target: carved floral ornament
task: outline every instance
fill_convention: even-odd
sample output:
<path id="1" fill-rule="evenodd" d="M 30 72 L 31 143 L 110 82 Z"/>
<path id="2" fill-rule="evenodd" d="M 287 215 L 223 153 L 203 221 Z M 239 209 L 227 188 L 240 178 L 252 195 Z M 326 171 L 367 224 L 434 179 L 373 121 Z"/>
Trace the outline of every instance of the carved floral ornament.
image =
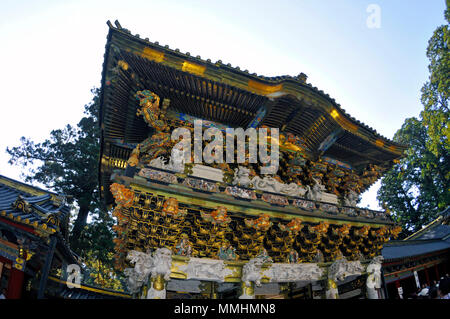
<path id="1" fill-rule="evenodd" d="M 178 202 L 179 201 L 175 198 L 171 197 L 164 202 L 162 209 L 162 215 L 164 216 L 168 215 L 173 217 L 176 218 L 184 217 L 187 213 L 187 209 L 179 209 Z"/>
<path id="2" fill-rule="evenodd" d="M 227 225 L 231 222 L 231 218 L 227 216 L 227 208 L 223 206 L 219 206 L 218 208 L 209 214 L 202 211 L 200 212 L 203 219 L 203 220 L 219 225 Z"/>
<path id="3" fill-rule="evenodd" d="M 318 235 L 323 235 L 327 233 L 328 229 L 330 224 L 327 222 L 323 221 L 318 224 L 319 225 L 313 226 L 309 226 L 309 231 Z"/>
<path id="4" fill-rule="evenodd" d="M 291 233 L 296 235 L 304 226 L 303 224 L 302 226 L 302 221 L 298 218 L 294 218 L 286 225 L 284 225 L 280 223 L 278 224 L 280 229 L 283 231 L 287 231 Z"/>
<path id="5" fill-rule="evenodd" d="M 115 199 L 116 203 L 117 204 L 123 207 L 128 208 L 132 206 L 134 199 L 134 192 L 130 189 L 126 188 L 123 184 L 114 183 L 110 185 L 111 194 L 112 193 Z"/>
<path id="6" fill-rule="evenodd" d="M 271 227 L 273 223 L 270 220 L 270 216 L 267 214 L 262 214 L 256 219 L 244 219 L 246 227 L 250 227 L 260 231 L 266 231 Z"/>
<path id="7" fill-rule="evenodd" d="M 370 226 L 366 225 L 365 225 L 359 229 L 356 229 L 354 232 L 355 235 L 359 237 L 363 237 L 367 236 L 370 228 Z"/>
<path id="8" fill-rule="evenodd" d="M 392 228 L 391 227 L 390 232 L 393 238 L 397 238 L 402 229 L 402 227 L 398 226 Z"/>
<path id="9" fill-rule="evenodd" d="M 345 224 L 338 228 L 333 228 L 333 233 L 341 237 L 345 237 L 348 236 L 351 228 L 351 225 L 347 224 Z"/>

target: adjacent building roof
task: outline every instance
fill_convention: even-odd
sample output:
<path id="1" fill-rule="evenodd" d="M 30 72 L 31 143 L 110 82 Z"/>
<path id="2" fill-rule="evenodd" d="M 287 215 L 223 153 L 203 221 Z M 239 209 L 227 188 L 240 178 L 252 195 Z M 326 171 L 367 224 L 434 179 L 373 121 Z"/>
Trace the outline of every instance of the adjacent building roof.
<path id="1" fill-rule="evenodd" d="M 47 235 L 59 232 L 67 239 L 68 233 L 68 222 L 70 213 L 70 209 L 66 204 L 65 197 L 21 182 L 4 176 L 0 175 L 0 217 L 2 217 L 23 225 L 29 227 L 32 232 L 42 235 Z"/>
<path id="2" fill-rule="evenodd" d="M 411 257 L 439 251 L 449 249 L 450 247 L 450 240 L 444 241 L 436 241 L 413 241 L 405 243 L 398 242 L 396 241 L 392 243 L 386 243 L 382 251 L 382 254 L 385 260 L 400 259 Z"/>
<path id="3" fill-rule="evenodd" d="M 384 261 L 408 258 L 450 249 L 450 225 L 448 225 L 449 208 L 440 213 L 440 216 L 420 230 L 403 240 L 399 241 L 391 241 L 385 244 L 382 250 L 382 254 L 385 260 Z"/>

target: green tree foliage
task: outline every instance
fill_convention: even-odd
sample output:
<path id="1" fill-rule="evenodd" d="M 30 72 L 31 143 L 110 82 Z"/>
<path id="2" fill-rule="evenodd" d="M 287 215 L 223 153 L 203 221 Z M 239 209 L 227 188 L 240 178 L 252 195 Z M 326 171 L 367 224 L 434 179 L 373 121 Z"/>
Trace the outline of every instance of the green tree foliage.
<path id="1" fill-rule="evenodd" d="M 76 207 L 77 214 L 71 230 L 70 239 L 71 248 L 81 257 L 94 256 L 106 265 L 112 264 L 110 253 L 113 249 L 113 233 L 112 229 L 113 219 L 100 200 L 99 195 L 98 170 L 99 156 L 99 141 L 100 133 L 98 116 L 99 110 L 99 90 L 94 88 L 92 102 L 85 105 L 84 116 L 75 127 L 67 125 L 62 129 L 54 130 L 50 133 L 50 137 L 42 143 L 37 143 L 28 138 L 22 137 L 20 146 L 6 149 L 11 157 L 9 163 L 24 167 L 23 174 L 27 182 L 39 182 L 51 190 L 69 196 L 69 203 Z M 92 221 L 87 223 L 88 215 Z"/>
<path id="2" fill-rule="evenodd" d="M 441 148 L 444 148 L 447 153 L 449 152 L 449 137 L 450 133 L 449 122 L 449 112 L 448 103 L 450 95 L 450 30 L 449 26 L 450 18 L 450 0 L 447 0 L 447 9 L 445 13 L 447 24 L 437 28 L 429 41 L 427 51 L 427 56 L 430 61 L 429 67 L 430 75 L 429 79 L 422 88 L 422 96 L 421 100 L 424 107 L 421 116 L 424 125 L 426 126 L 429 137 L 428 145 L 429 149 L 437 155 L 442 152 Z"/>
<path id="3" fill-rule="evenodd" d="M 398 163 L 383 177 L 377 198 L 383 205 L 392 212 L 394 217 L 403 227 L 401 238 L 418 230 L 424 225 L 436 218 L 438 213 L 450 204 L 450 182 L 449 135 L 449 113 L 448 104 L 450 92 L 450 48 L 449 12 L 450 0 L 447 0 L 447 9 L 445 13 L 447 24 L 437 28 L 429 41 L 427 55 L 430 61 L 429 67 L 430 75 L 429 79 L 422 88 L 422 94 L 421 101 L 424 107 L 419 119 L 414 117 L 406 119 L 400 130 L 395 133 L 394 140 L 409 146 L 404 158 Z"/>
<path id="4" fill-rule="evenodd" d="M 83 273 L 83 283 L 92 285 L 96 286 L 100 286 L 104 288 L 125 292 L 126 290 L 126 281 L 124 277 L 116 272 L 110 264 L 105 264 L 98 258 L 96 254 L 89 250 L 84 259 L 84 265 L 87 270 Z M 113 252 L 108 253 L 109 260 L 113 258 Z"/>
<path id="5" fill-rule="evenodd" d="M 409 145 L 404 158 L 383 176 L 377 198 L 393 213 L 393 218 L 402 225 L 404 229 L 401 235 L 407 235 L 418 230 L 424 225 L 432 221 L 440 211 L 450 203 L 449 182 L 447 176 L 450 163 L 447 154 L 442 153 L 436 154 L 429 149 L 430 140 L 426 128 L 418 118 L 408 118 L 398 132 L 394 135 L 394 140 L 403 144 Z"/>

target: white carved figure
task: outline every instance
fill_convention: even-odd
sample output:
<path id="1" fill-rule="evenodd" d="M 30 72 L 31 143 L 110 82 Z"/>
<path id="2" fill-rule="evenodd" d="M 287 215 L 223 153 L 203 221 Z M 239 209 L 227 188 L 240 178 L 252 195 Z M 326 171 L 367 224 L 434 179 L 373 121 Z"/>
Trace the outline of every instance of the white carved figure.
<path id="1" fill-rule="evenodd" d="M 165 163 L 166 159 L 165 161 L 164 157 L 161 156 L 156 158 L 150 161 L 149 165 L 153 167 L 158 168 L 164 169 L 165 165 L 166 165 Z"/>
<path id="2" fill-rule="evenodd" d="M 161 290 L 157 290 L 152 287 L 151 286 L 148 290 L 146 298 L 149 299 L 166 299 L 166 289 Z"/>
<path id="3" fill-rule="evenodd" d="M 158 248 L 153 254 L 153 266 L 151 270 L 152 277 L 156 277 L 158 275 L 163 275 L 165 280 L 169 280 L 170 278 L 171 271 L 172 255 L 172 251 L 166 248 Z"/>
<path id="4" fill-rule="evenodd" d="M 330 193 L 326 192 L 326 187 L 319 182 L 318 180 L 313 178 L 314 183 L 313 187 L 307 186 L 306 198 L 310 200 L 312 200 L 326 202 L 338 205 L 338 200 L 337 195 Z"/>
<path id="5" fill-rule="evenodd" d="M 274 178 L 270 176 L 266 176 L 262 178 L 260 176 L 256 176 L 251 179 L 250 176 L 250 169 L 240 166 L 235 170 L 234 177 L 232 184 L 244 187 L 265 191 L 282 194 L 293 196 L 303 196 L 307 191 L 306 189 L 294 183 L 286 184 L 280 182 Z"/>
<path id="6" fill-rule="evenodd" d="M 185 163 L 184 154 L 183 150 L 176 147 L 173 147 L 171 151 L 171 155 L 169 160 L 167 164 L 166 165 L 166 160 L 161 156 L 150 161 L 149 165 L 153 167 L 172 171 L 180 173 L 184 173 Z"/>
<path id="7" fill-rule="evenodd" d="M 284 282 L 307 281 L 313 281 L 318 280 L 321 278 L 323 271 L 317 264 L 313 263 L 289 264 L 291 263 L 273 263 L 271 267 L 263 272 L 263 276 L 269 277 L 271 282 Z"/>
<path id="8" fill-rule="evenodd" d="M 324 192 L 326 191 L 326 187 L 320 183 L 320 181 L 318 179 L 312 178 L 315 183 L 315 185 L 317 185 L 320 191 Z"/>
<path id="9" fill-rule="evenodd" d="M 171 153 L 171 155 L 167 169 L 180 173 L 184 173 L 185 164 L 184 166 L 185 162 L 184 154 L 183 150 L 175 147 L 173 147 Z"/>
<path id="10" fill-rule="evenodd" d="M 314 184 L 313 186 L 308 188 L 308 191 L 306 195 L 308 199 L 317 201 L 321 201 L 322 199 L 322 193 L 326 192 L 325 191 L 325 188 L 318 180 L 313 178 Z"/>
<path id="11" fill-rule="evenodd" d="M 348 196 L 344 198 L 344 202 L 345 206 L 347 206 L 356 207 L 357 205 L 358 195 L 355 191 L 351 190 L 350 189 Z"/>
<path id="12" fill-rule="evenodd" d="M 281 184 L 283 185 L 280 190 L 281 193 L 292 196 L 296 196 L 301 197 L 306 193 L 306 189 L 294 183 L 289 183 L 291 184 Z"/>
<path id="13" fill-rule="evenodd" d="M 143 276 L 138 274 L 134 269 L 135 268 L 126 268 L 124 271 L 125 276 L 126 274 L 127 280 L 127 286 L 129 291 L 133 294 L 135 294 L 139 292 L 141 287 L 147 279 Z"/>
<path id="14" fill-rule="evenodd" d="M 232 275 L 232 270 L 226 268 L 223 260 L 206 259 L 198 258 L 190 258 L 188 264 L 179 267 L 180 270 L 186 273 L 188 279 L 194 279 L 212 281 L 220 282 L 224 282 L 226 276 Z"/>
<path id="15" fill-rule="evenodd" d="M 253 185 L 253 188 L 260 190 L 276 193 L 288 195 L 293 196 L 302 196 L 306 193 L 306 189 L 294 183 L 286 184 L 280 182 L 274 178 L 269 176 L 265 176 L 264 178 L 258 177 L 260 176 L 255 176 L 251 181 Z"/>
<path id="16" fill-rule="evenodd" d="M 260 281 L 262 277 L 261 269 L 265 261 L 266 260 L 262 257 L 256 257 L 251 259 L 243 266 L 242 273 L 242 281 L 243 281 L 248 285 L 250 285 L 252 281 L 253 282 L 254 282 L 256 286 L 261 286 L 261 282 Z"/>
<path id="17" fill-rule="evenodd" d="M 150 273 L 153 266 L 153 260 L 150 252 L 144 253 L 139 251 L 133 250 L 128 253 L 127 258 L 131 262 L 129 263 L 134 264 L 134 269 L 136 273 L 145 277 L 148 277 Z"/>
<path id="18" fill-rule="evenodd" d="M 266 176 L 264 178 L 258 177 L 260 176 L 255 176 L 252 180 L 253 188 L 260 190 L 272 192 L 277 193 L 279 193 L 281 188 L 281 184 L 277 180 L 272 177 Z"/>
<path id="19" fill-rule="evenodd" d="M 145 253 L 133 250 L 128 253 L 127 258 L 131 264 L 134 264 L 134 268 L 127 268 L 124 272 L 127 277 L 127 284 L 130 292 L 134 293 L 138 293 L 143 284 L 146 283 L 151 272 L 153 265 L 153 261 L 152 257 L 150 253 Z"/>
<path id="20" fill-rule="evenodd" d="M 354 275 L 360 275 L 364 270 L 364 268 L 359 261 L 353 261 L 349 262 L 344 258 L 335 261 L 330 267 L 328 271 L 328 278 L 334 280 L 343 281 L 347 277 Z"/>
<path id="21" fill-rule="evenodd" d="M 366 283 L 368 298 L 371 299 L 377 299 L 379 298 L 377 289 L 381 289 L 381 270 L 383 258 L 382 256 L 378 256 L 374 258 L 373 258 L 367 267 L 366 271 L 368 274 L 367 278 Z"/>
<path id="22" fill-rule="evenodd" d="M 235 169 L 233 182 L 231 183 L 234 185 L 242 186 L 243 187 L 250 187 L 251 182 L 250 175 L 250 169 L 240 166 L 236 169 Z"/>
<path id="23" fill-rule="evenodd" d="M 138 293 L 143 285 L 148 282 L 149 276 L 154 277 L 160 275 L 164 276 L 164 280 L 169 280 L 171 272 L 171 264 L 172 260 L 171 258 L 172 252 L 166 248 L 159 248 L 152 254 L 149 252 L 145 253 L 133 250 L 128 253 L 127 258 L 131 264 L 134 264 L 134 268 L 128 268 L 124 271 L 127 278 L 127 285 L 131 293 Z M 161 298 L 165 297 L 165 288 L 161 291 L 155 290 L 152 286 L 147 293 L 147 298 Z"/>
<path id="24" fill-rule="evenodd" d="M 261 254 L 256 257 L 251 259 L 243 266 L 242 271 L 242 275 L 241 279 L 243 283 L 247 286 L 251 286 L 253 281 L 255 286 L 260 287 L 261 285 L 262 274 L 261 272 L 263 264 L 268 261 L 265 255 Z M 243 294 L 238 299 L 254 299 L 254 295 L 248 295 L 246 292 L 247 289 L 243 289 Z"/>

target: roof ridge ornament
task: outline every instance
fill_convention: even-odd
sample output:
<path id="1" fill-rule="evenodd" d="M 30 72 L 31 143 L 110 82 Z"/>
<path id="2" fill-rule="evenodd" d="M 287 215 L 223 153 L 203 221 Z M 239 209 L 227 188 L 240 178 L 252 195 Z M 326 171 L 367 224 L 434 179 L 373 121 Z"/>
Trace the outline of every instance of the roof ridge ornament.
<path id="1" fill-rule="evenodd" d="M 13 209 L 15 209 L 23 211 L 25 213 L 30 213 L 33 211 L 31 205 L 23 196 L 19 194 L 17 198 L 11 205 Z"/>
<path id="2" fill-rule="evenodd" d="M 65 205 L 66 205 L 67 201 L 67 196 L 63 194 L 58 194 L 56 197 L 55 195 L 53 199 L 53 203 L 56 207 L 60 207 L 59 208 Z"/>
<path id="3" fill-rule="evenodd" d="M 300 74 L 296 76 L 296 79 L 303 83 L 306 83 L 306 81 L 308 77 L 305 73 L 301 72 Z"/>

